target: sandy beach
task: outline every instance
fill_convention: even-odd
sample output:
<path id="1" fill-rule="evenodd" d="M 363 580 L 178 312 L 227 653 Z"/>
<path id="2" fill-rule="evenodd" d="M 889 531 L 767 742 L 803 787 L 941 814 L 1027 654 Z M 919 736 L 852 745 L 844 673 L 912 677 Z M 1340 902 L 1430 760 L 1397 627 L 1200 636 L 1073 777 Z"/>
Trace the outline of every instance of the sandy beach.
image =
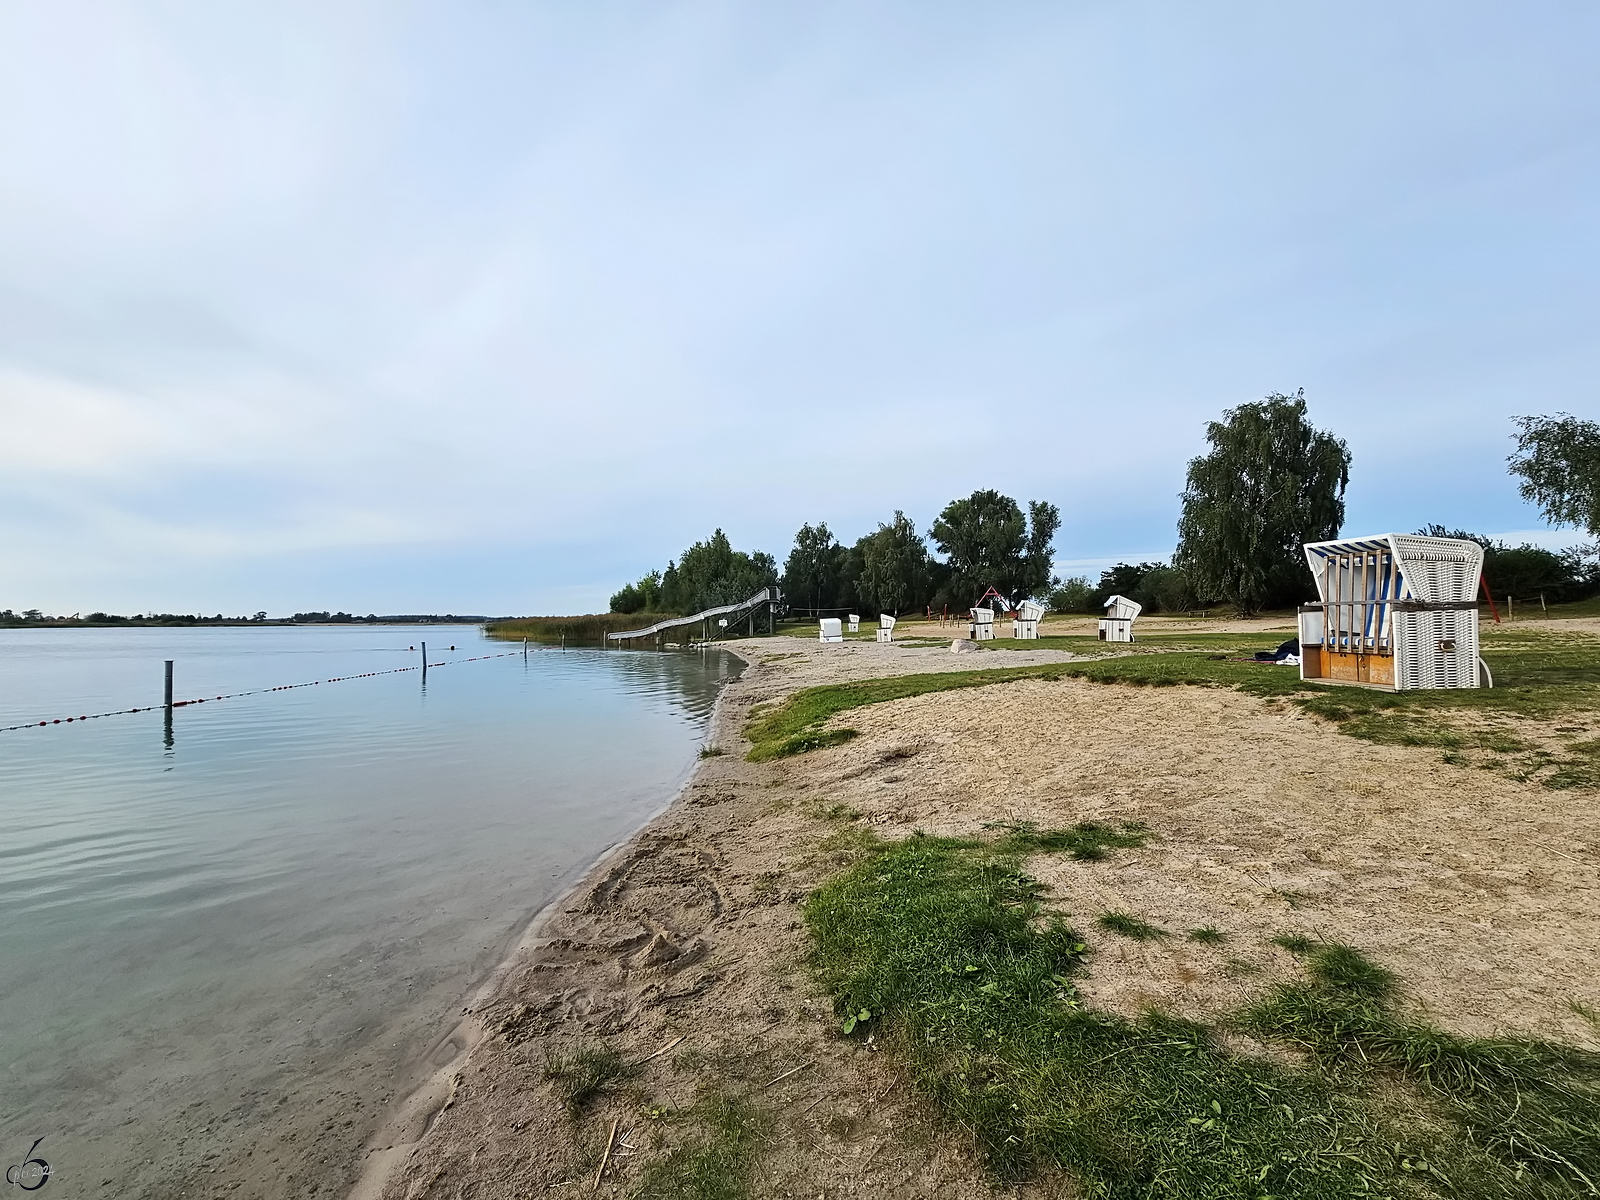
<path id="1" fill-rule="evenodd" d="M 871 1042 L 839 1037 L 839 1022 L 809 976 L 800 907 L 809 891 L 848 860 L 852 829 L 897 839 L 913 832 L 978 835 L 995 822 L 1141 821 L 1153 832 L 1149 844 L 1093 863 L 1039 855 L 1027 863 L 1092 946 L 1085 997 L 1130 1015 L 1153 1006 L 1195 1017 L 1230 1009 L 1296 968 L 1272 937 L 1293 931 L 1357 945 L 1404 980 L 1408 1005 L 1449 1029 L 1472 1034 L 1509 1029 L 1600 1049 L 1570 1001 L 1600 1002 L 1600 819 L 1589 791 L 1560 791 L 1445 762 L 1434 749 L 1362 744 L 1287 704 L 1214 688 L 1146 688 L 1035 679 L 875 704 L 843 715 L 860 736 L 847 744 L 761 765 L 745 762 L 741 730 L 752 708 L 814 683 L 1062 660 L 1055 650 L 954 655 L 944 646 L 830 645 L 779 638 L 729 643 L 751 666 L 721 697 L 709 756 L 670 809 L 602 862 L 539 921 L 447 1041 L 457 1057 L 393 1119 L 368 1149 L 362 1200 L 634 1194 L 644 1169 L 694 1132 L 687 1114 L 704 1094 L 739 1094 L 769 1115 L 755 1167 L 755 1194 L 765 1197 L 960 1197 L 1073 1195 L 1069 1182 L 1049 1177 L 995 1191 L 960 1131 L 947 1127 Z M 560 1102 L 545 1064 L 580 1047 L 609 1047 L 635 1069 L 573 1116 Z M 1127 941 L 1093 927 L 1096 914 L 1123 910 L 1174 932 L 1210 925 L 1228 933 L 1227 942 Z"/>

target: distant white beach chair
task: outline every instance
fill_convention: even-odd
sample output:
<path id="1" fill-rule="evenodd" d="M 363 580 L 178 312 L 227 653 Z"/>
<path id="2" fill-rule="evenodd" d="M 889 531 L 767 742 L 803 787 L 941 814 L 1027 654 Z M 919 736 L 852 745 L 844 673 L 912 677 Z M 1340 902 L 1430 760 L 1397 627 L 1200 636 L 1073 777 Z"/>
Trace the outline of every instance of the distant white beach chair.
<path id="1" fill-rule="evenodd" d="M 972 619 L 969 628 L 969 638 L 974 641 L 994 640 L 994 611 L 988 608 L 978 607 L 970 610 Z"/>
<path id="2" fill-rule="evenodd" d="M 1013 638 L 1019 639 L 1036 640 L 1039 636 L 1039 624 L 1046 612 L 1046 607 L 1031 600 L 1021 602 L 1013 620 Z"/>
<path id="3" fill-rule="evenodd" d="M 842 621 L 838 618 L 825 618 L 820 620 L 819 641 L 825 643 L 843 643 Z"/>
<path id="4" fill-rule="evenodd" d="M 896 617 L 886 614 L 880 614 L 880 626 L 877 632 L 877 642 L 882 643 L 892 642 L 892 632 L 896 621 Z"/>
<path id="5" fill-rule="evenodd" d="M 848 615 L 848 632 L 859 632 L 860 616 L 853 613 Z"/>
<path id="6" fill-rule="evenodd" d="M 1133 623 L 1142 610 L 1142 605 L 1119 595 L 1112 595 L 1106 602 L 1106 615 L 1099 620 L 1099 638 L 1109 642 L 1134 642 Z"/>

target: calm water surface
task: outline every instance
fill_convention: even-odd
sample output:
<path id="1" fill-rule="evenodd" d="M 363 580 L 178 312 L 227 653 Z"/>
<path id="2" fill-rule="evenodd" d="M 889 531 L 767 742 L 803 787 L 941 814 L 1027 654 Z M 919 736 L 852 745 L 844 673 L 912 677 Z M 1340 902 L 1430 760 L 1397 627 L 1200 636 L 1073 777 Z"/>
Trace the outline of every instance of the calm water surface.
<path id="1" fill-rule="evenodd" d="M 178 709 L 169 734 L 160 711 L 0 733 L 0 1165 L 16 1164 L 36 1137 L 54 1172 L 47 1196 L 291 1195 L 334 1192 L 366 1135 L 475 982 L 498 961 L 534 912 L 607 846 L 621 840 L 669 800 L 689 772 L 720 686 L 737 668 L 729 657 L 546 649 L 484 661 L 461 660 L 508 649 L 467 626 L 0 631 L 0 726 L 159 702 L 162 659 L 174 658 L 179 699 L 414 665 L 423 636 L 436 669 L 335 683 Z"/>

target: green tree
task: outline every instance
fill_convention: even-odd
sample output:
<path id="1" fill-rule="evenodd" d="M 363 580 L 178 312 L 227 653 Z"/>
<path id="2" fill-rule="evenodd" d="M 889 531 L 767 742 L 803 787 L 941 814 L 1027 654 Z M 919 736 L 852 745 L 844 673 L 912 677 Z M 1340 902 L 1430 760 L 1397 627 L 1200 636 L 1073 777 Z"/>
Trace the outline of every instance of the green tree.
<path id="1" fill-rule="evenodd" d="M 1095 588 L 1087 577 L 1077 576 L 1055 583 L 1043 599 L 1052 611 L 1064 613 L 1094 612 Z"/>
<path id="2" fill-rule="evenodd" d="M 1056 506 L 1045 502 L 1029 502 L 1029 517 L 1025 517 L 1015 500 L 992 490 L 981 490 L 947 505 L 931 528 L 932 538 L 947 558 L 950 569 L 949 595 L 956 605 L 972 604 L 990 585 L 1011 599 L 1045 593 L 1050 586 L 1054 536 L 1061 522 Z"/>
<path id="3" fill-rule="evenodd" d="M 1052 563 L 1054 552 L 1054 538 L 1059 529 L 1061 520 L 1058 508 L 1049 502 L 1029 501 L 1029 529 L 1019 577 L 1014 584 L 1014 599 L 1043 595 L 1054 582 Z"/>
<path id="4" fill-rule="evenodd" d="M 901 611 L 922 605 L 928 596 L 929 572 L 929 556 L 924 540 L 903 512 L 896 510 L 892 523 L 879 525 L 877 531 L 861 540 L 862 569 L 856 587 L 865 608 L 877 607 L 878 611 L 898 615 Z"/>
<path id="5" fill-rule="evenodd" d="M 1103 608 L 1111 595 L 1119 595 L 1145 603 L 1139 594 L 1142 582 L 1147 575 L 1161 568 L 1163 564 L 1155 562 L 1145 562 L 1134 564 L 1120 562 L 1102 572 L 1094 594 L 1094 606 L 1096 610 Z"/>
<path id="6" fill-rule="evenodd" d="M 864 537 L 846 548 L 842 544 L 840 550 L 838 583 L 833 602 L 835 607 L 858 613 L 869 605 L 862 595 L 860 587 L 864 564 Z"/>
<path id="7" fill-rule="evenodd" d="M 1158 563 L 1154 569 L 1144 574 L 1132 598 L 1144 605 L 1147 610 L 1158 612 L 1182 612 L 1194 607 L 1194 600 L 1188 579 L 1181 570 Z"/>
<path id="8" fill-rule="evenodd" d="M 1508 458 L 1512 473 L 1521 477 L 1520 493 L 1524 499 L 1537 504 L 1550 524 L 1580 527 L 1595 537 L 1600 537 L 1600 425 L 1559 412 L 1556 416 L 1526 416 L 1513 418 L 1520 431 L 1516 436 L 1517 453 Z"/>
<path id="9" fill-rule="evenodd" d="M 1161 562 L 1143 562 L 1134 564 L 1120 563 L 1103 572 L 1092 596 L 1094 610 L 1102 609 L 1111 595 L 1120 595 L 1139 602 L 1147 612 L 1182 611 L 1192 607 L 1192 596 L 1187 578 L 1182 571 Z"/>
<path id="10" fill-rule="evenodd" d="M 773 556 L 761 552 L 749 553 L 734 550 L 724 532 L 719 527 L 708 541 L 695 543 L 662 573 L 660 595 L 662 611 L 689 614 L 709 608 L 745 600 L 761 588 L 776 583 L 777 573 Z"/>
<path id="11" fill-rule="evenodd" d="M 660 611 L 668 614 L 683 615 L 686 610 L 682 607 L 681 598 L 683 590 L 681 586 L 675 560 L 670 560 L 663 572 L 659 600 Z"/>
<path id="12" fill-rule="evenodd" d="M 651 571 L 636 583 L 627 585 L 611 597 L 610 611 L 617 613 L 655 612 L 660 610 L 660 599 L 662 587 L 662 574 L 658 571 Z"/>
<path id="13" fill-rule="evenodd" d="M 835 539 L 825 523 L 820 522 L 814 526 L 806 524 L 796 533 L 794 545 L 785 562 L 782 585 L 787 602 L 794 606 L 815 609 L 835 607 L 839 601 L 841 574 L 844 566 L 845 550 Z"/>
<path id="14" fill-rule="evenodd" d="M 1174 562 L 1201 596 L 1228 601 L 1243 615 L 1303 599 L 1313 587 L 1302 552 L 1303 543 L 1334 538 L 1342 526 L 1351 457 L 1345 443 L 1330 433 L 1313 429 L 1307 420 L 1303 388 L 1293 396 L 1278 394 L 1224 412 L 1224 421 L 1207 423 L 1211 452 L 1190 461 Z"/>

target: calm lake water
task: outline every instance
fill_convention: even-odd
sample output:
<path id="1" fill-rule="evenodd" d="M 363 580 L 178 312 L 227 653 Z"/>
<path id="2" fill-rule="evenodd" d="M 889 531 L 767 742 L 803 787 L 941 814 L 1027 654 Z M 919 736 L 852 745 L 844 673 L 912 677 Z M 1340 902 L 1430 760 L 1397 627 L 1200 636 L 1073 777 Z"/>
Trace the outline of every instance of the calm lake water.
<path id="1" fill-rule="evenodd" d="M 53 1171 L 47 1196 L 336 1194 L 367 1135 L 473 988 L 513 944 L 533 914 L 608 846 L 624 839 L 669 800 L 690 772 L 720 685 L 738 669 L 729 656 L 546 649 L 470 663 L 465 658 L 510 650 L 471 627 L 363 627 L 0 631 L 0 726 L 159 703 L 163 659 L 175 659 L 178 699 L 413 666 L 423 637 L 435 669 L 314 686 L 177 709 L 169 737 L 161 711 L 0 733 L 0 1167 L 19 1163 L 34 1140 Z"/>

